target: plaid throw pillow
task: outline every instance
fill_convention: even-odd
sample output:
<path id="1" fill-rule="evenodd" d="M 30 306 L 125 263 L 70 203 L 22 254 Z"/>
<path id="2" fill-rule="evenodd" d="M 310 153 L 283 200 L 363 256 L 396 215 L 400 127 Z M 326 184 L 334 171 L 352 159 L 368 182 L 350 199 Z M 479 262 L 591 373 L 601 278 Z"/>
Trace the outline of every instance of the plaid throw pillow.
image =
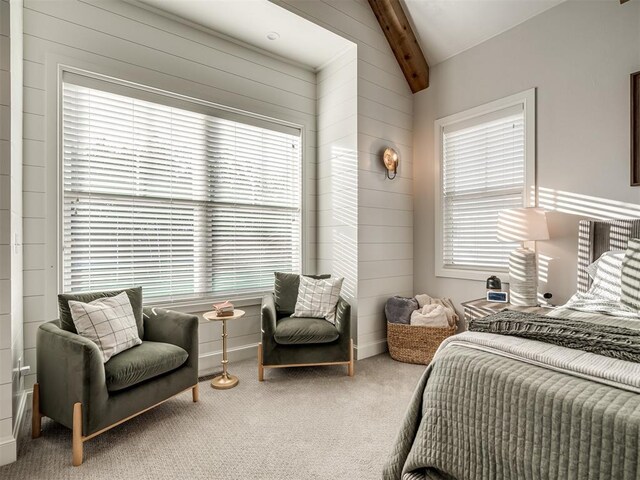
<path id="1" fill-rule="evenodd" d="M 315 279 L 307 277 L 301 276 L 295 310 L 291 317 L 300 317 L 323 318 L 334 324 L 335 324 L 335 311 L 339 299 L 343 278 Z"/>
<path id="2" fill-rule="evenodd" d="M 299 288 L 299 280 L 301 275 L 297 274 L 277 272 L 274 272 L 275 277 L 274 290 L 276 309 L 279 313 L 289 316 L 294 312 Z M 318 279 L 330 278 L 332 275 L 324 274 L 319 275 L 305 275 L 308 277 Z"/>
<path id="3" fill-rule="evenodd" d="M 115 296 L 97 299 L 89 303 L 85 303 L 71 300 L 68 302 L 72 318 L 78 334 L 93 341 L 98 347 L 102 353 L 105 364 L 111 357 L 125 350 L 142 343 L 139 337 L 136 321 L 130 301 L 125 291 Z"/>
<path id="4" fill-rule="evenodd" d="M 625 306 L 633 310 L 640 310 L 640 239 L 629 239 L 628 246 L 622 263 L 621 288 L 621 303 Z"/>

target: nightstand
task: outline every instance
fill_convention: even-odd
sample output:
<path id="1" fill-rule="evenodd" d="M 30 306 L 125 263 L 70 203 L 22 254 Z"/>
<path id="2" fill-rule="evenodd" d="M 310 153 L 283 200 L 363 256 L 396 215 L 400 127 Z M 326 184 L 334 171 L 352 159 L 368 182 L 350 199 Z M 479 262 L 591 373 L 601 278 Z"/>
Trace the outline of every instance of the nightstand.
<path id="1" fill-rule="evenodd" d="M 537 306 L 530 307 L 526 306 L 516 306 L 509 303 L 493 302 L 488 301 L 485 299 L 478 299 L 462 303 L 464 310 L 465 321 L 468 322 L 473 319 L 480 318 L 499 312 L 506 309 L 526 312 L 537 313 L 544 315 L 548 313 L 553 307 Z"/>

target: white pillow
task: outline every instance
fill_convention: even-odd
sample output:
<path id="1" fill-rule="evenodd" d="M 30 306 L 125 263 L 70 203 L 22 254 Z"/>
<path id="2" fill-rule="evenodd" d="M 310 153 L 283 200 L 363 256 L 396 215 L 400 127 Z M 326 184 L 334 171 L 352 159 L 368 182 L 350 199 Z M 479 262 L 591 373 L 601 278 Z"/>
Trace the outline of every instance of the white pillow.
<path id="1" fill-rule="evenodd" d="M 598 298 L 615 301 L 620 301 L 621 295 L 621 287 L 622 265 L 625 252 L 605 252 L 595 263 L 597 267 L 595 273 L 591 287 L 587 293 L 593 297 Z"/>
<path id="2" fill-rule="evenodd" d="M 640 311 L 640 239 L 634 238 L 629 240 L 628 245 L 622 265 L 621 298 L 621 303 L 630 310 Z"/>
<path id="3" fill-rule="evenodd" d="M 594 279 L 596 275 L 599 263 L 604 257 L 611 256 L 619 258 L 621 262 L 624 258 L 625 254 L 625 250 L 612 250 L 603 253 L 599 258 L 589 265 L 586 269 L 587 272 L 592 279 Z"/>
<path id="4" fill-rule="evenodd" d="M 323 318 L 334 324 L 335 324 L 335 312 L 344 278 L 315 279 L 308 277 L 300 276 L 300 281 L 297 299 L 294 312 L 290 317 L 300 317 Z"/>
<path id="5" fill-rule="evenodd" d="M 132 347 L 143 343 L 139 337 L 135 317 L 127 293 L 123 292 L 115 296 L 100 298 L 88 303 L 69 300 L 70 312 L 78 334 L 93 341 L 102 352 L 104 364 L 113 356 Z"/>

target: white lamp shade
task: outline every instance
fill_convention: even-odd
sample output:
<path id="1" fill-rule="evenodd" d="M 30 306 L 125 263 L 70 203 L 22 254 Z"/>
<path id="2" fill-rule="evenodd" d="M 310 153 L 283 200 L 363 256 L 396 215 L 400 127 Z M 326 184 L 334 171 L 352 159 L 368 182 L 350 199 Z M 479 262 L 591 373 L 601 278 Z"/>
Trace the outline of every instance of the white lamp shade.
<path id="1" fill-rule="evenodd" d="M 497 227 L 497 235 L 499 241 L 508 242 L 520 242 L 542 240 L 547 240 L 549 237 L 545 210 L 538 208 L 518 208 L 516 209 L 507 209 L 499 212 Z"/>

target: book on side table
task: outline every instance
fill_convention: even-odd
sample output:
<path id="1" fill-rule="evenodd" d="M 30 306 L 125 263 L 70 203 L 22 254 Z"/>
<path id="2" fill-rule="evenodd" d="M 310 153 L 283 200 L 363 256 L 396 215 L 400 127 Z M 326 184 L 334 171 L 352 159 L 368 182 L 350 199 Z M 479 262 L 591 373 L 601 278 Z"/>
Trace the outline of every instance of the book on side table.
<path id="1" fill-rule="evenodd" d="M 234 312 L 234 307 L 232 303 L 227 301 L 221 303 L 213 304 L 213 310 L 218 317 L 229 317 L 233 316 Z"/>

